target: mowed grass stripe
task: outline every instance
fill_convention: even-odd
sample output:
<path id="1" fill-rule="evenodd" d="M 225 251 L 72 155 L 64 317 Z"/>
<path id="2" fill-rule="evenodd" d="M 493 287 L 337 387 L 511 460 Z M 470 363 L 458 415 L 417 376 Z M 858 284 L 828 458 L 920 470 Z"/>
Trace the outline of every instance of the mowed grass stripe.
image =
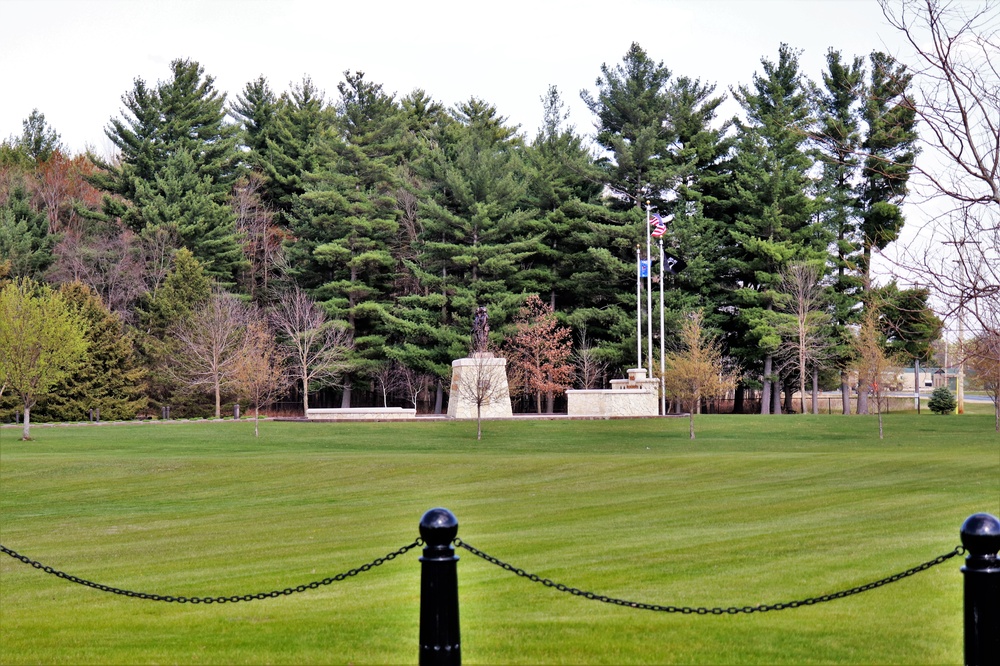
<path id="1" fill-rule="evenodd" d="M 998 511 L 1000 456 L 991 417 L 887 416 L 887 440 L 878 441 L 874 418 L 698 416 L 698 440 L 688 441 L 686 420 L 487 422 L 482 443 L 475 441 L 475 423 L 335 424 L 263 423 L 261 439 L 252 438 L 252 424 L 232 422 L 37 429 L 33 443 L 17 442 L 18 431 L 0 429 L 0 542 L 55 567 L 106 584 L 160 594 L 222 596 L 282 589 L 330 576 L 385 554 L 416 538 L 419 515 L 432 506 L 446 505 L 460 518 L 460 538 L 517 566 L 583 589 L 649 603 L 726 606 L 787 601 L 869 582 L 949 551 L 958 543 L 958 525 L 976 510 Z M 887 588 L 813 608 L 737 618 L 703 618 L 643 613 L 585 601 L 524 581 L 460 551 L 464 660 L 468 663 L 943 663 L 961 661 L 961 582 L 958 559 Z M 411 663 L 415 661 L 419 586 L 418 551 L 376 570 L 305 594 L 237 605 L 185 607 L 112 597 L 46 576 L 8 558 L 0 561 L 0 663 Z"/>

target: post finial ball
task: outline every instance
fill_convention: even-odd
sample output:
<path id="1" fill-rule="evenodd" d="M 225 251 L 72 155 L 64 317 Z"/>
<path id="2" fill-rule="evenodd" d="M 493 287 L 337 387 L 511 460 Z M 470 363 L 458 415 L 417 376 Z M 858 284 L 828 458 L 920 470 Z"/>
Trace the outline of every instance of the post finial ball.
<path id="1" fill-rule="evenodd" d="M 1000 552 L 1000 520 L 988 513 L 978 513 L 968 517 L 961 527 L 960 533 L 962 544 L 971 555 L 992 555 Z"/>

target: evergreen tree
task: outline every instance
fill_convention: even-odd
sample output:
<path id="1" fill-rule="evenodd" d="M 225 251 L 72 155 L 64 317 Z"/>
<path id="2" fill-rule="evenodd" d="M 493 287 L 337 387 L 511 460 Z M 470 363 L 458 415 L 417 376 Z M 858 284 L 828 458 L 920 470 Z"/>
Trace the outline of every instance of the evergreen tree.
<path id="1" fill-rule="evenodd" d="M 88 352 L 85 361 L 55 384 L 47 396 L 39 400 L 36 415 L 37 420 L 74 421 L 88 420 L 91 408 L 97 410 L 102 420 L 122 420 L 134 418 L 137 412 L 145 407 L 147 400 L 143 394 L 145 370 L 139 365 L 132 339 L 119 317 L 110 312 L 93 289 L 79 282 L 62 284 L 59 291 L 69 308 L 85 325 Z"/>
<path id="2" fill-rule="evenodd" d="M 401 112 L 393 96 L 386 94 L 379 85 L 365 81 L 362 74 L 345 72 L 345 82 L 340 83 L 335 132 L 327 132 L 316 150 L 322 161 L 316 171 L 304 175 L 305 192 L 298 197 L 292 230 L 297 239 L 288 252 L 292 267 L 290 273 L 318 299 L 331 317 L 346 321 L 353 344 L 350 361 L 356 374 L 369 375 L 385 357 L 386 336 L 381 327 L 380 315 L 388 303 L 395 280 L 393 272 L 398 263 L 390 250 L 398 232 L 395 191 L 398 187 L 396 168 L 400 161 Z M 343 399 L 346 407 L 350 404 L 350 382 L 348 378 Z"/>
<path id="3" fill-rule="evenodd" d="M 762 58 L 763 74 L 754 74 L 752 86 L 740 86 L 734 95 L 746 114 L 746 122 L 739 122 L 730 203 L 737 212 L 729 228 L 730 245 L 727 251 L 732 289 L 731 304 L 737 308 L 737 316 L 731 322 L 731 350 L 762 377 L 762 413 L 770 413 L 773 387 L 774 406 L 779 409 L 780 378 L 773 367 L 773 357 L 780 343 L 774 311 L 775 289 L 782 272 L 792 260 L 824 259 L 828 237 L 822 226 L 812 223 L 813 204 L 808 195 L 811 185 L 808 172 L 813 163 L 805 149 L 806 131 L 811 121 L 809 99 L 798 65 L 798 54 L 782 43 L 776 63 Z"/>
<path id="4" fill-rule="evenodd" d="M 326 132 L 332 127 L 334 114 L 325 102 L 323 92 L 317 89 L 309 77 L 305 77 L 301 83 L 294 85 L 290 91 L 282 94 L 278 101 L 273 128 L 264 139 L 265 148 L 259 149 L 257 159 L 266 178 L 264 201 L 277 212 L 280 223 L 290 224 L 294 206 L 297 200 L 305 191 L 304 175 L 315 172 L 321 167 L 320 145 Z"/>
<path id="5" fill-rule="evenodd" d="M 525 155 L 529 176 L 525 202 L 540 213 L 528 228 L 530 233 L 542 235 L 539 251 L 522 269 L 521 276 L 527 291 L 539 294 L 553 309 L 557 306 L 569 314 L 588 301 L 586 284 L 576 278 L 576 273 L 586 268 L 587 243 L 585 238 L 590 229 L 589 223 L 600 219 L 604 212 L 601 202 L 601 175 L 581 137 L 572 126 L 564 126 L 568 116 L 557 88 L 552 85 L 542 99 L 544 106 L 544 123 L 533 142 L 526 148 Z"/>
<path id="6" fill-rule="evenodd" d="M 667 88 L 672 73 L 660 62 L 654 62 L 637 43 L 632 43 L 621 64 L 612 69 L 606 63 L 601 66 L 602 76 L 596 80 L 597 94 L 581 91 L 581 98 L 596 117 L 597 143 L 611 155 L 598 161 L 605 170 L 606 183 L 614 191 L 620 207 L 643 206 L 647 200 L 660 210 L 665 211 L 663 194 L 673 175 L 669 155 L 669 146 L 676 136 L 668 121 L 670 100 Z"/>
<path id="7" fill-rule="evenodd" d="M 501 323 L 517 308 L 517 301 L 511 295 L 522 291 L 525 285 L 520 270 L 524 262 L 541 250 L 541 234 L 530 235 L 530 226 L 538 214 L 524 205 L 528 184 L 528 173 L 523 157 L 523 145 L 514 128 L 508 126 L 493 106 L 474 98 L 453 110 L 454 122 L 445 126 L 439 138 L 439 149 L 427 160 L 424 178 L 430 191 L 422 209 L 423 230 L 419 240 L 425 288 L 446 296 L 445 317 L 470 331 L 473 312 L 479 304 L 489 306 L 492 320 Z"/>
<path id="8" fill-rule="evenodd" d="M 139 233 L 146 227 L 178 225 L 186 247 L 202 260 L 209 272 L 226 282 L 232 282 L 242 263 L 231 212 L 222 211 L 237 176 L 238 153 L 236 149 L 238 127 L 225 123 L 225 95 L 215 89 L 213 80 L 196 61 L 176 60 L 171 63 L 172 78 L 151 88 L 141 79 L 136 79 L 133 90 L 122 98 L 128 114 L 122 119 L 113 119 L 105 133 L 120 151 L 114 163 L 91 157 L 103 171 L 90 179 L 92 183 L 112 196 L 105 197 L 103 209 L 105 216 L 119 217 L 126 226 Z"/>
<path id="9" fill-rule="evenodd" d="M 184 148 L 179 148 L 170 155 L 152 183 L 140 182 L 137 187 L 138 209 L 143 220 L 151 227 L 174 230 L 183 246 L 191 249 L 192 253 L 205 267 L 207 274 L 225 284 L 232 284 L 235 276 L 246 264 L 242 250 L 236 239 L 235 215 L 229 204 L 229 193 L 219 190 L 208 176 L 201 176 L 192 155 Z"/>
<path id="10" fill-rule="evenodd" d="M 849 412 L 847 371 L 853 353 L 849 335 L 843 327 L 856 322 L 862 311 L 857 307 L 865 298 L 865 291 L 872 281 L 870 273 L 872 251 L 883 249 L 898 236 L 904 220 L 899 206 L 906 194 L 909 175 L 913 168 L 915 133 L 915 113 L 906 96 L 912 76 L 888 55 L 878 52 L 870 54 L 871 71 L 867 82 L 863 59 L 855 57 L 850 64 L 844 63 L 840 53 L 831 49 L 828 53 L 823 89 L 816 91 L 819 112 L 814 135 L 823 165 L 823 177 L 819 188 L 821 215 L 836 238 L 833 246 L 835 277 L 833 288 L 835 317 L 840 341 L 834 356 L 840 370 L 845 413 Z M 858 411 L 866 413 L 867 391 L 859 390 Z"/>
<path id="11" fill-rule="evenodd" d="M 268 141 L 273 141 L 277 130 L 278 98 L 271 89 L 265 77 L 261 76 L 246 85 L 242 94 L 237 95 L 236 102 L 231 106 L 230 114 L 241 126 L 240 144 L 248 149 L 248 154 L 244 158 L 244 162 L 250 169 L 262 171 L 268 155 Z"/>
<path id="12" fill-rule="evenodd" d="M 849 64 L 844 63 L 840 52 L 830 49 L 827 54 L 827 71 L 823 73 L 824 88 L 814 91 L 818 108 L 817 129 L 815 137 L 823 170 L 818 190 L 818 213 L 834 237 L 831 253 L 833 276 L 831 300 L 834 318 L 835 343 L 831 349 L 831 359 L 840 371 L 843 411 L 850 413 L 850 393 L 848 369 L 853 361 L 852 333 L 845 328 L 857 316 L 857 305 L 861 299 L 864 280 L 858 273 L 858 253 L 862 246 L 858 225 L 860 204 L 857 191 L 857 171 L 859 167 L 862 136 L 858 109 L 865 90 L 863 59 L 857 57 Z"/>
<path id="13" fill-rule="evenodd" d="M 62 146 L 60 136 L 47 122 L 44 115 L 36 107 L 22 124 L 23 128 L 22 134 L 16 144 L 37 163 L 48 161 L 54 153 L 60 150 Z"/>
<path id="14" fill-rule="evenodd" d="M 894 356 L 913 359 L 919 362 L 928 362 L 932 357 L 932 343 L 939 339 L 944 324 L 934 313 L 928 303 L 930 292 L 928 288 L 899 289 L 898 285 L 893 281 L 877 290 L 875 295 L 880 305 L 880 326 L 886 339 L 888 351 Z"/>
<path id="15" fill-rule="evenodd" d="M 870 279 L 872 249 L 881 250 L 898 237 L 904 221 L 900 206 L 907 192 L 907 185 L 915 157 L 916 125 L 916 112 L 907 95 L 912 75 L 889 55 L 875 51 L 871 56 L 871 80 L 862 110 L 862 116 L 868 127 L 863 146 L 865 155 L 864 176 L 859 198 L 862 213 L 863 263 L 861 268 L 865 277 Z"/>
<path id="16" fill-rule="evenodd" d="M 188 321 L 195 309 L 206 303 L 211 294 L 212 283 L 201 264 L 188 249 L 182 248 L 174 253 L 171 267 L 159 289 L 148 293 L 140 314 L 141 333 L 138 342 L 144 365 L 148 370 L 148 395 L 153 402 L 162 405 L 173 401 L 175 386 L 166 370 L 170 359 L 176 351 L 176 341 L 170 334 L 171 327 Z"/>
<path id="17" fill-rule="evenodd" d="M 45 214 L 32 209 L 27 192 L 21 187 L 16 187 L 4 203 L 0 207 L 0 260 L 6 264 L 9 274 L 13 277 L 40 278 L 53 261 L 53 249 L 59 238 L 58 234 L 48 234 L 48 221 Z"/>

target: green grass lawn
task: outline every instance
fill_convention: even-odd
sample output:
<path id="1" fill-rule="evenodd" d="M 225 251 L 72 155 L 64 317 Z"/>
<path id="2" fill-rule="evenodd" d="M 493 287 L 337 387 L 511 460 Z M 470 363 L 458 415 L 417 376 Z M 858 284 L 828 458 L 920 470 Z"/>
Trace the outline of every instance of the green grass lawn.
<path id="1" fill-rule="evenodd" d="M 32 442 L 19 442 L 20 430 L 0 428 L 0 543 L 59 570 L 106 585 L 164 595 L 231 596 L 295 587 L 359 566 L 415 540 L 422 512 L 444 505 L 458 516 L 460 538 L 496 557 L 567 585 L 634 601 L 679 606 L 739 606 L 790 601 L 845 589 L 899 572 L 954 549 L 963 519 L 976 512 L 1000 513 L 1000 444 L 991 413 L 957 416 L 891 414 L 885 417 L 886 440 L 878 441 L 875 417 L 809 416 L 697 416 L 698 440 L 687 440 L 687 420 L 487 422 L 477 444 L 474 422 L 352 424 L 262 423 L 259 441 L 249 421 L 35 428 Z M 460 550 L 459 572 L 464 663 L 945 664 L 962 662 L 961 558 L 874 591 L 830 603 L 764 614 L 716 617 L 652 613 L 587 601 L 526 581 Z M 420 566 L 416 549 L 378 569 L 302 594 L 237 604 L 183 605 L 124 598 L 69 583 L 0 554 L 0 664 L 415 663 L 417 656 Z"/>

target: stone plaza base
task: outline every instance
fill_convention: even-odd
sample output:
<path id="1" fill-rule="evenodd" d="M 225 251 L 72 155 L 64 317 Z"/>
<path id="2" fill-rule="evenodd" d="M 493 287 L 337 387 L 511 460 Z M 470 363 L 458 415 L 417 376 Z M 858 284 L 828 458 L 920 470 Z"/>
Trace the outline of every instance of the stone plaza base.
<path id="1" fill-rule="evenodd" d="M 493 357 L 493 354 L 476 352 L 473 356 L 454 360 L 447 415 L 451 418 L 460 419 L 477 419 L 477 403 L 480 403 L 480 416 L 485 419 L 513 417 L 506 371 L 506 359 Z"/>
<path id="2" fill-rule="evenodd" d="M 659 415 L 658 379 L 646 379 L 646 370 L 642 368 L 628 369 L 628 379 L 610 381 L 612 388 L 608 390 L 567 390 L 567 416 L 606 417 L 636 417 L 655 416 Z"/>
<path id="3" fill-rule="evenodd" d="M 373 407 L 371 408 L 330 408 L 308 409 L 306 415 L 308 420 L 330 421 L 351 420 L 374 420 L 378 421 L 387 420 L 410 419 L 415 418 L 417 409 L 408 409 L 397 407 Z"/>

